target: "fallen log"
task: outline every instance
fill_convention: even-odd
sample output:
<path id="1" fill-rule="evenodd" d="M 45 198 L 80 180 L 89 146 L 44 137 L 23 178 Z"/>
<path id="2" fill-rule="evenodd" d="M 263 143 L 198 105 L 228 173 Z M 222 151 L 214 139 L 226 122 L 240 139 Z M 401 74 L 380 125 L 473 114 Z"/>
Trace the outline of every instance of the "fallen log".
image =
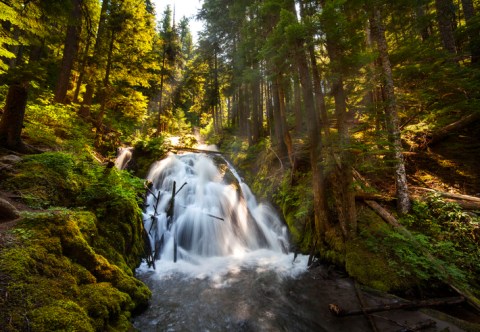
<path id="1" fill-rule="evenodd" d="M 466 201 L 470 201 L 480 203 L 480 198 L 478 197 L 467 195 L 461 194 L 457 194 L 446 192 L 444 192 L 428 188 L 411 186 L 411 190 L 412 189 L 433 193 L 438 194 L 443 197 L 460 200 Z"/>
<path id="2" fill-rule="evenodd" d="M 332 314 L 338 317 L 352 316 L 356 315 L 367 314 L 386 311 L 405 309 L 416 309 L 425 307 L 438 306 L 453 305 L 460 304 L 465 302 L 465 297 L 462 296 L 458 297 L 454 297 L 444 298 L 425 300 L 405 302 L 386 304 L 376 306 L 366 307 L 359 309 L 348 310 L 341 307 L 337 304 L 329 304 L 329 309 Z"/>
<path id="3" fill-rule="evenodd" d="M 358 200 L 370 200 L 387 202 L 391 202 L 396 200 L 396 198 L 394 197 L 371 193 L 359 191 L 357 192 L 355 192 L 355 198 Z"/>
<path id="4" fill-rule="evenodd" d="M 474 121 L 480 120 L 480 112 L 475 112 L 468 115 L 461 118 L 461 119 L 441 128 L 431 135 L 430 139 L 426 143 L 423 147 L 424 148 L 431 146 L 447 138 L 449 134 L 457 130 L 464 128 L 470 124 L 476 122 Z"/>
<path id="5" fill-rule="evenodd" d="M 480 210 L 480 203 L 478 202 L 462 200 L 450 198 L 444 198 L 445 201 L 458 204 L 462 209 L 467 210 Z M 425 197 L 418 194 L 413 194 L 409 196 L 413 199 L 420 200 L 425 200 Z"/>
<path id="6" fill-rule="evenodd" d="M 375 201 L 369 200 L 365 200 L 365 203 L 377 213 L 382 219 L 395 228 L 401 228 L 404 227 L 400 224 L 399 224 L 395 217 L 388 211 L 381 206 Z"/>
<path id="7" fill-rule="evenodd" d="M 446 201 L 455 203 L 459 205 L 462 209 L 467 210 L 480 210 L 480 202 L 466 201 L 462 200 L 450 199 L 446 199 Z"/>

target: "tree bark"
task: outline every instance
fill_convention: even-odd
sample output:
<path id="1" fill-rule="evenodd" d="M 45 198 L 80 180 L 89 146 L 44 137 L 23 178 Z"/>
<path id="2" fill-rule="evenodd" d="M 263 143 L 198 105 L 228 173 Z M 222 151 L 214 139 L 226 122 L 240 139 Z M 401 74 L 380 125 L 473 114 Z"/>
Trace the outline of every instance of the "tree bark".
<path id="1" fill-rule="evenodd" d="M 455 17 L 455 7 L 452 0 L 435 0 L 435 4 L 437 15 L 437 20 L 439 28 L 441 40 L 443 45 L 444 49 L 451 54 L 456 54 L 456 47 L 454 35 Z"/>
<path id="2" fill-rule="evenodd" d="M 309 70 L 307 59 L 307 53 L 305 49 L 305 42 L 302 38 L 298 38 L 295 46 L 295 61 L 297 65 L 305 110 L 309 143 L 310 145 L 309 149 L 312 174 L 313 200 L 315 216 L 315 230 L 317 239 L 323 239 L 329 225 L 327 213 L 326 194 L 325 186 L 324 171 L 321 163 L 322 145 L 321 131 L 319 126 L 318 115 L 315 106 L 311 74 Z M 295 13 L 295 8 L 290 9 Z"/>
<path id="3" fill-rule="evenodd" d="M 411 203 L 408 194 L 408 187 L 404 160 L 402 152 L 400 129 L 397 111 L 397 107 L 390 61 L 388 53 L 388 47 L 385 35 L 385 29 L 383 25 L 380 11 L 376 8 L 373 8 L 373 12 L 370 20 L 372 33 L 377 44 L 382 69 L 385 100 L 385 111 L 387 123 L 387 129 L 390 143 L 392 147 L 395 163 L 395 175 L 396 187 L 397 205 L 398 211 L 402 214 L 408 213 L 411 207 Z"/>
<path id="4" fill-rule="evenodd" d="M 471 61 L 472 65 L 478 65 L 480 62 L 480 39 L 479 41 L 480 28 L 473 20 L 475 17 L 475 9 L 472 0 L 461 0 L 464 15 L 466 23 L 467 31 L 469 38 L 469 46 L 471 54 Z"/>
<path id="5" fill-rule="evenodd" d="M 21 135 L 27 102 L 29 81 L 23 81 L 25 82 L 12 83 L 9 87 L 4 108 L 4 112 L 0 122 L 0 144 L 4 147 L 16 151 L 25 152 L 26 148 L 21 138 Z"/>
<path id="6" fill-rule="evenodd" d="M 339 154 L 336 156 L 333 150 L 331 156 L 334 160 L 335 168 L 333 175 L 332 183 L 334 190 L 334 196 L 339 221 L 344 236 L 348 238 L 356 234 L 357 226 L 355 200 L 355 195 L 352 189 L 353 183 L 352 154 L 349 151 L 350 139 L 348 118 L 353 117 L 352 111 L 347 112 L 346 99 L 342 74 L 338 72 L 332 79 L 332 92 L 335 103 L 335 114 L 337 121 Z M 332 62 L 337 66 L 342 56 L 339 48 L 335 41 L 330 38 L 327 33 L 326 45 L 328 56 Z"/>
<path id="7" fill-rule="evenodd" d="M 59 77 L 55 91 L 54 102 L 65 103 L 65 100 L 68 89 L 71 73 L 75 59 L 78 53 L 81 29 L 81 18 L 82 14 L 81 10 L 82 0 L 72 0 L 72 10 L 70 14 L 70 22 L 68 26 L 64 46 L 63 55 L 61 68 Z"/>

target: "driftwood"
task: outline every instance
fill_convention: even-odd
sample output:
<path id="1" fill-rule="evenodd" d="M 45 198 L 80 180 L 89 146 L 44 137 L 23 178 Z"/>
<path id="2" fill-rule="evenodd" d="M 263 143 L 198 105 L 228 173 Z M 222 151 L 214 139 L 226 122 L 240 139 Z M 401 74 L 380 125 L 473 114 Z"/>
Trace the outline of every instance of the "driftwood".
<path id="1" fill-rule="evenodd" d="M 357 282 L 355 281 L 354 283 L 356 295 L 358 299 L 361 306 L 362 312 L 367 319 L 368 320 L 373 332 L 379 332 L 378 328 L 372 315 L 368 313 L 364 310 L 366 306 L 359 286 Z"/>
<path id="2" fill-rule="evenodd" d="M 459 120 L 448 125 L 438 130 L 432 134 L 430 138 L 426 143 L 424 147 L 430 146 L 435 144 L 445 139 L 451 133 L 457 130 L 464 128 L 470 124 L 480 119 L 480 112 L 475 112 L 463 117 Z"/>
<path id="3" fill-rule="evenodd" d="M 365 307 L 361 309 L 348 310 L 343 308 L 336 304 L 329 304 L 329 309 L 332 314 L 339 317 L 351 316 L 365 314 L 371 314 L 371 313 L 387 311 L 403 309 L 414 309 L 433 306 L 438 306 L 453 305 L 460 304 L 465 302 L 465 298 L 463 296 L 459 297 L 453 297 L 416 301 L 404 302 L 388 304 L 384 304 L 376 306 L 369 307 Z"/>

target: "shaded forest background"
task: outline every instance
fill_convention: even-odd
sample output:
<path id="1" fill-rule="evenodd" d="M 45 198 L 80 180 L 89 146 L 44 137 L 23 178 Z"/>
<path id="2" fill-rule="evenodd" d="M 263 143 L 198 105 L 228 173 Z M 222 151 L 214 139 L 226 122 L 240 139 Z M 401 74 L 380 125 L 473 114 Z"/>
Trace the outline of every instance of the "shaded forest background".
<path id="1" fill-rule="evenodd" d="M 171 7 L 164 8 L 158 23 L 150 0 L 82 0 L 28 1 L 0 0 L 0 99 L 3 106 L 0 124 L 0 143 L 3 148 L 23 154 L 59 150 L 78 156 L 87 154 L 101 160 L 114 157 L 120 145 L 134 146 L 138 157 L 158 158 L 169 149 L 167 137 L 182 136 L 182 144 L 192 146 L 200 133 L 209 143 L 214 143 L 242 168 L 257 194 L 276 203 L 290 228 L 296 249 L 322 260 L 335 263 L 362 282 L 383 290 L 410 289 L 420 282 L 432 286 L 432 280 L 452 285 L 478 305 L 480 267 L 478 203 L 480 135 L 480 2 L 471 0 L 403 0 L 399 1 L 327 0 L 205 0 L 197 16 L 205 25 L 194 45 L 187 18 L 176 18 Z M 131 172 L 144 177 L 150 162 L 138 160 Z M 462 195 L 450 203 L 446 194 Z M 388 226 L 378 215 L 391 220 Z"/>

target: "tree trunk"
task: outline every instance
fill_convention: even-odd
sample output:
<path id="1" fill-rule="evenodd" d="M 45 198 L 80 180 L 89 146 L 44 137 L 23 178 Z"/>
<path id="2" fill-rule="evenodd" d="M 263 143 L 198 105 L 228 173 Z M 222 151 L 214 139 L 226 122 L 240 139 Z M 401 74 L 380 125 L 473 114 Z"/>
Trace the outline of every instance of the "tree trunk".
<path id="1" fill-rule="evenodd" d="M 285 145 L 291 166 L 295 168 L 294 154 L 292 141 L 289 130 L 287 125 L 286 104 L 285 91 L 283 83 L 279 77 L 277 77 L 277 89 L 278 97 L 279 117 L 281 132 L 281 136 Z"/>
<path id="2" fill-rule="evenodd" d="M 475 11 L 474 6 L 472 0 L 462 0 L 462 7 L 466 23 L 467 32 L 469 37 L 469 46 L 471 54 L 471 63 L 474 65 L 478 65 L 480 62 L 480 37 L 479 39 L 480 30 L 479 26 L 473 20 L 475 17 Z"/>
<path id="3" fill-rule="evenodd" d="M 99 71 L 100 63 L 100 59 L 102 55 L 103 41 L 104 36 L 106 27 L 107 11 L 110 5 L 110 0 L 103 0 L 101 10 L 94 50 L 91 62 L 89 64 L 89 75 L 87 83 L 86 90 L 84 95 L 82 104 L 78 113 L 84 117 L 90 116 L 90 107 L 93 101 L 93 97 L 95 92 L 95 87 L 97 76 L 97 72 Z"/>
<path id="4" fill-rule="evenodd" d="M 277 151 L 281 158 L 288 156 L 288 151 L 283 136 L 283 129 L 281 112 L 279 87 L 279 83 L 277 81 L 272 84 L 271 90 L 272 92 L 272 115 L 274 127 L 275 137 L 275 141 L 277 144 Z"/>
<path id="5" fill-rule="evenodd" d="M 395 163 L 395 175 L 396 187 L 397 205 L 398 211 L 402 214 L 408 213 L 411 207 L 411 203 L 408 194 L 408 187 L 405 166 L 402 151 L 401 139 L 395 93 L 391 66 L 388 53 L 388 47 L 386 39 L 380 11 L 374 7 L 373 14 L 370 19 L 372 33 L 378 48 L 380 61 L 382 66 L 382 70 L 385 98 L 385 110 L 389 140 L 392 147 Z"/>
<path id="6" fill-rule="evenodd" d="M 435 4 L 437 15 L 437 20 L 439 28 L 441 38 L 444 49 L 448 52 L 452 54 L 456 54 L 456 48 L 454 35 L 455 19 L 455 7 L 452 0 L 435 0 Z"/>
<path id="7" fill-rule="evenodd" d="M 164 45 L 163 49 L 162 58 L 162 66 L 160 74 L 160 81 L 159 94 L 158 109 L 157 128 L 156 137 L 160 136 L 161 132 L 165 130 L 162 120 L 163 110 L 163 97 L 164 79 L 164 75 L 163 73 L 165 69 L 166 61 L 166 50 Z"/>
<path id="8" fill-rule="evenodd" d="M 79 75 L 78 79 L 76 83 L 76 87 L 74 92 L 73 101 L 75 103 L 77 103 L 84 77 L 90 48 L 90 44 L 87 40 L 86 46 L 84 52 L 79 70 Z"/>
<path id="9" fill-rule="evenodd" d="M 309 51 L 312 70 L 314 88 L 315 92 L 316 106 L 320 114 L 320 118 L 318 120 L 318 128 L 323 128 L 326 139 L 328 142 L 330 135 L 330 131 L 327 110 L 325 102 L 325 96 L 322 89 L 320 72 L 319 72 L 315 55 L 314 47 L 311 42 L 309 45 Z M 317 117 L 319 116 L 317 111 Z"/>
<path id="10" fill-rule="evenodd" d="M 420 2 L 418 2 L 415 6 L 417 19 L 416 17 L 416 19 L 417 25 L 422 41 L 426 41 L 430 36 L 429 25 L 425 23 L 426 16 L 425 14 L 424 3 Z"/>
<path id="11" fill-rule="evenodd" d="M 0 121 L 0 144 L 4 147 L 16 151 L 25 152 L 26 148 L 22 141 L 21 136 L 26 106 L 27 105 L 28 89 L 29 83 L 25 81 L 26 82 L 21 82 L 10 85 L 6 99 L 3 116 Z"/>
<path id="12" fill-rule="evenodd" d="M 345 90 L 342 76 L 339 74 L 332 79 L 332 93 L 334 97 L 335 105 L 335 114 L 337 119 L 338 139 L 338 148 L 339 152 L 338 156 L 332 151 L 335 167 L 332 182 L 338 218 L 342 232 L 345 238 L 350 238 L 356 234 L 357 226 L 355 200 L 355 195 L 353 189 L 353 182 L 352 157 L 349 151 L 350 139 L 348 117 L 354 117 L 347 112 Z M 335 42 L 331 41 L 327 35 L 327 51 L 332 62 L 338 61 L 340 57 L 339 51 Z"/>
<path id="13" fill-rule="evenodd" d="M 321 132 L 319 126 L 318 115 L 316 110 L 313 92 L 312 79 L 309 69 L 307 59 L 307 54 L 305 50 L 304 39 L 297 39 L 295 47 L 295 61 L 298 69 L 300 82 L 301 86 L 306 118 L 309 143 L 310 160 L 312 173 L 313 199 L 315 216 L 316 239 L 324 239 L 326 231 L 328 227 L 328 222 L 324 173 L 321 162 L 322 144 Z M 295 8 L 290 9 L 295 13 Z"/>
<path id="14" fill-rule="evenodd" d="M 108 93 L 110 82 L 110 74 L 113 62 L 112 58 L 113 56 L 113 51 L 115 39 L 115 33 L 113 29 L 111 32 L 111 37 L 108 50 L 107 60 L 105 74 L 103 81 L 103 85 L 102 85 L 100 93 L 101 105 L 99 114 L 97 118 L 97 125 L 100 130 L 103 122 L 103 118 L 106 110 L 106 106 L 109 96 L 109 91 Z"/>
<path id="15" fill-rule="evenodd" d="M 297 136 L 301 135 L 303 131 L 302 100 L 301 96 L 300 85 L 298 81 L 298 77 L 294 77 L 293 80 L 293 88 L 294 102 L 295 124 L 295 133 Z"/>
<path id="16" fill-rule="evenodd" d="M 72 0 L 72 10 L 70 14 L 70 23 L 68 26 L 64 46 L 62 62 L 60 73 L 55 92 L 54 100 L 55 102 L 64 103 L 68 89 L 70 77 L 74 62 L 78 52 L 81 29 L 81 18 L 82 14 L 81 9 L 82 0 Z"/>

